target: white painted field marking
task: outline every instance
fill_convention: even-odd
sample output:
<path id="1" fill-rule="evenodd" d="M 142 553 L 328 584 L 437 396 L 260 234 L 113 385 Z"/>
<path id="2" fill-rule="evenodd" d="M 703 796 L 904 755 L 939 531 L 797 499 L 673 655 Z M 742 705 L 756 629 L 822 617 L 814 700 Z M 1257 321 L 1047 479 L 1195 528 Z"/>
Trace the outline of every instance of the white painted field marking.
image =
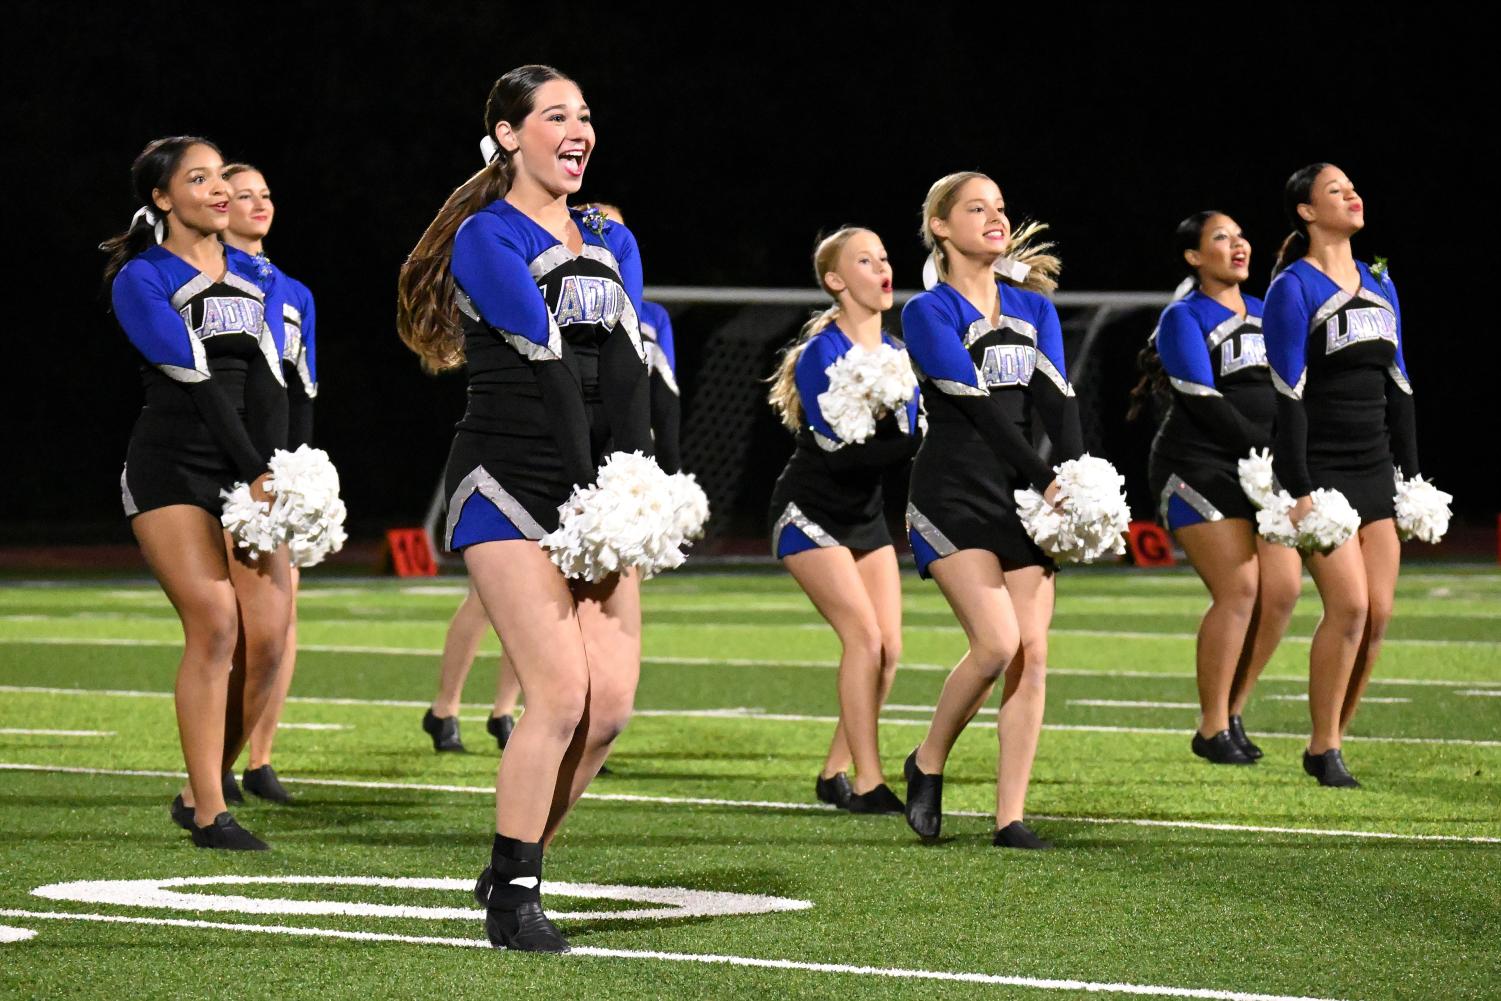
<path id="1" fill-rule="evenodd" d="M 1476 697 L 1501 697 L 1501 689 L 1471 689 L 1469 690 L 1463 690 L 1458 693 L 1463 696 Z"/>
<path id="2" fill-rule="evenodd" d="M 326 723 L 310 722 L 294 723 L 282 722 L 278 724 L 278 728 L 284 730 L 288 729 L 314 731 L 342 731 L 354 729 L 352 725 Z"/>
<path id="3" fill-rule="evenodd" d="M 721 707 L 705 709 L 636 709 L 632 715 L 640 717 L 732 719 L 768 722 L 797 722 L 838 723 L 838 716 L 786 713 L 765 713 L 750 707 Z M 83 689 L 0 685 L 0 692 L 169 699 L 173 693 L 129 690 Z M 1501 740 L 1450 738 L 1359 736 L 1352 735 L 1344 738 L 1349 741 L 1419 745 L 1445 745 L 1501 748 Z M 366 706 L 404 708 L 427 708 L 431 703 L 418 700 L 384 700 L 335 697 L 288 697 L 287 703 L 346 706 Z M 1173 728 L 1049 723 L 1042 726 L 1044 730 L 1063 732 L 1085 732 L 1181 735 L 1181 730 Z M 927 725 L 925 720 L 883 716 L 879 722 L 884 725 Z M 1257 737 L 1307 740 L 1306 734 L 1257 731 Z M 491 708 L 489 703 L 460 705 L 464 709 Z"/>
<path id="4" fill-rule="evenodd" d="M 485 913 L 472 903 L 473 878 L 318 876 L 227 876 L 154 879 L 81 881 L 44 885 L 33 890 L 32 895 L 51 900 L 181 910 L 277 915 L 332 915 L 430 920 L 471 920 Z M 783 897 L 711 891 L 679 887 L 653 887 L 549 881 L 549 896 L 571 899 L 613 900 L 652 904 L 650 908 L 614 910 L 558 912 L 551 917 L 572 920 L 654 920 L 760 914 L 805 910 L 814 906 L 811 901 Z M 469 901 L 469 906 L 454 907 L 378 904 L 336 900 L 280 899 L 180 892 L 175 888 L 226 885 L 328 885 L 452 891 Z"/>
<path id="5" fill-rule="evenodd" d="M 816 660 L 792 660 L 710 657 L 645 656 L 642 663 L 675 666 L 763 667 L 786 667 L 837 670 L 838 657 Z M 45 637 L 22 638 L 0 636 L 0 645 L 81 646 L 181 648 L 181 641 L 156 639 Z M 441 657 L 441 651 L 435 647 L 405 647 L 300 643 L 298 649 L 305 652 L 359 655 Z M 1050 667 L 1048 673 L 1057 676 L 1107 677 L 1153 679 L 1176 681 L 1191 680 L 1193 674 L 1151 671 Z M 1483 688 L 1493 686 L 1501 693 L 1501 681 L 1441 679 L 1378 678 L 1369 679 L 1368 684 L 1434 687 Z M 942 673 L 952 671 L 953 664 L 902 662 L 899 670 Z M 1307 683 L 1306 673 L 1295 675 L 1261 675 L 1261 682 Z M 424 706 L 419 702 L 396 702 L 391 704 Z"/>
<path id="6" fill-rule="evenodd" d="M 752 630 L 801 631 L 829 631 L 828 625 L 821 621 L 783 622 L 727 622 L 711 620 L 672 623 L 675 629 L 718 630 L 729 628 Z M 1197 640 L 1197 634 L 1192 632 L 1157 632 L 1122 630 L 1105 630 L 1058 627 L 1049 630 L 1051 635 L 1060 636 L 1152 640 Z M 84 621 L 131 621 L 154 623 L 170 621 L 166 616 L 156 615 L 150 616 L 121 612 L 80 612 L 64 615 L 22 616 L 8 621 L 46 621 L 65 623 Z M 1472 640 L 1387 637 L 1383 642 L 1388 646 L 1497 648 L 1496 640 Z M 386 608 L 373 606 L 368 609 L 369 618 L 318 618 L 317 625 L 368 628 L 374 619 L 385 615 Z M 931 624 L 905 623 L 904 632 L 947 633 L 959 634 L 960 630 L 956 623 Z M 1310 644 L 1311 636 L 1287 635 L 1282 643 Z M 7 617 L 0 614 L 0 621 L 7 621 Z M 651 608 L 645 612 L 649 620 Z"/>
<path id="7" fill-rule="evenodd" d="M 0 925 L 0 943 L 15 943 L 28 940 L 36 936 L 37 932 L 31 929 L 5 925 Z"/>
<path id="8" fill-rule="evenodd" d="M 1057 822 L 1198 829 L 1233 832 L 1364 838 L 1383 840 L 1501 844 L 1501 837 L 1396 833 L 1338 829 L 1321 829 L 1229 824 L 1215 822 L 1134 818 L 1079 817 L 1062 815 L 1027 815 L 1033 819 Z M 582 798 L 602 802 L 642 803 L 675 806 L 705 806 L 835 813 L 835 807 L 820 803 L 645 795 L 641 794 L 586 792 Z M 283 775 L 281 781 L 313 786 L 398 791 L 435 792 L 493 796 L 494 786 L 474 786 L 287 777 Z M 71 774 L 116 777 L 186 778 L 185 771 L 100 769 L 70 766 L 53 766 L 0 762 L 0 771 Z M 987 811 L 944 811 L 948 817 L 992 818 Z"/>
<path id="9" fill-rule="evenodd" d="M 663 961 L 902 979 L 988 984 L 1091 993 L 1108 992 L 1153 996 L 1204 999 L 1211 1001 L 1335 1001 L 1316 997 L 1279 995 L 1213 989 L 1055 979 L 988 974 L 849 965 L 726 955 L 682 953 L 575 946 L 569 955 L 558 957 L 558 961 L 586 958 Z M 489 943 L 482 939 L 404 935 L 316 928 L 197 920 L 3 909 L 0 916 L 49 920 L 68 920 L 287 935 L 301 937 L 489 949 Z"/>
<path id="10" fill-rule="evenodd" d="M 1367 696 L 1362 698 L 1362 703 L 1392 704 L 1404 704 L 1413 702 L 1411 698 L 1403 697 L 1373 697 Z M 1308 702 L 1309 695 L 1305 692 L 1291 694 L 1269 695 L 1263 697 L 1269 700 L 1277 701 Z"/>
<path id="11" fill-rule="evenodd" d="M 111 737 L 117 734 L 113 731 L 49 729 L 7 728 L 0 728 L 0 735 L 49 736 L 82 737 Z"/>
<path id="12" fill-rule="evenodd" d="M 1084 699 L 1068 699 L 1065 704 L 1074 706 L 1142 708 L 1200 709 L 1199 703 L 1134 700 Z"/>

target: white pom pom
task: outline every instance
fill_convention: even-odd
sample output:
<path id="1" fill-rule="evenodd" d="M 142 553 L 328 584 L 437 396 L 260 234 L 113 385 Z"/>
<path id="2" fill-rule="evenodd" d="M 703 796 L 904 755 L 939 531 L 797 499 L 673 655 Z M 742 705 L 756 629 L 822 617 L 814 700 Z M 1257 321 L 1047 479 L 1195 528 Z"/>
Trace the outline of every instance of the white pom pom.
<path id="1" fill-rule="evenodd" d="M 338 474 L 327 453 L 303 444 L 294 451 L 276 450 L 269 463 L 271 478 L 268 487 L 275 492 L 273 515 L 283 523 L 294 566 L 305 567 L 317 565 L 329 554 L 340 550 L 347 539 L 343 528 L 347 510 L 339 496 L 340 486 Z"/>
<path id="2" fill-rule="evenodd" d="M 1395 497 L 1397 531 L 1403 541 L 1415 539 L 1432 544 L 1440 541 L 1448 529 L 1451 516 L 1450 503 L 1453 497 L 1419 475 L 1409 479 L 1403 478 L 1399 471 Z"/>
<path id="3" fill-rule="evenodd" d="M 1124 479 L 1108 461 L 1087 454 L 1077 459 L 1066 461 L 1055 469 L 1059 485 L 1057 509 L 1047 503 L 1039 492 L 1030 489 L 1015 491 L 1018 513 L 1031 538 L 1049 555 L 1062 562 L 1091 562 L 1107 554 L 1122 555 L 1125 551 L 1125 537 L 1129 524 L 1129 512 L 1123 491 Z"/>
<path id="4" fill-rule="evenodd" d="M 1247 458 L 1239 459 L 1238 464 L 1239 481 L 1244 492 L 1253 505 L 1259 509 L 1265 508 L 1277 490 L 1277 486 L 1272 466 L 1270 449 L 1253 449 Z"/>
<path id="5" fill-rule="evenodd" d="M 1257 516 L 1259 532 L 1271 542 L 1295 548 L 1304 553 L 1328 553 L 1342 545 L 1355 535 L 1360 526 L 1360 516 L 1338 489 L 1314 489 L 1309 496 L 1313 506 L 1295 528 L 1289 516 L 1296 502 L 1284 489 L 1269 497 Z"/>
<path id="6" fill-rule="evenodd" d="M 828 367 L 829 389 L 818 396 L 818 406 L 829 426 L 844 443 L 861 443 L 875 433 L 877 419 L 907 405 L 917 387 L 916 378 L 906 353 L 883 343 L 872 351 L 855 345 Z"/>
<path id="7" fill-rule="evenodd" d="M 236 541 L 237 546 L 246 550 L 253 559 L 273 551 L 285 541 L 285 533 L 281 524 L 273 517 L 271 504 L 252 499 L 248 482 L 240 482 L 230 490 L 221 490 L 220 495 L 224 502 L 220 522 Z"/>
<path id="8" fill-rule="evenodd" d="M 603 462 L 593 486 L 577 488 L 559 509 L 559 528 L 540 540 L 555 564 L 569 577 L 596 581 L 618 571 L 635 568 L 645 577 L 682 565 L 685 559 L 682 549 L 702 531 L 708 516 L 707 499 L 691 475 L 667 476 L 653 459 L 638 453 L 613 453 Z"/>

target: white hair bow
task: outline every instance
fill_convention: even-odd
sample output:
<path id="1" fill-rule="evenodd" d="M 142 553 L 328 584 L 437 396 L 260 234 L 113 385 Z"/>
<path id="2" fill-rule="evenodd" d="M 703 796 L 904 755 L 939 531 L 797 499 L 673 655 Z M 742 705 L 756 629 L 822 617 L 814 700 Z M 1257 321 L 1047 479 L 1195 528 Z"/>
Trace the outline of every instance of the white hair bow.
<path id="1" fill-rule="evenodd" d="M 160 244 L 164 241 L 165 231 L 164 219 L 157 211 L 150 207 L 144 206 L 133 215 L 129 229 L 133 229 L 143 220 L 148 224 L 152 226 L 156 243 Z"/>
<path id="2" fill-rule="evenodd" d="M 480 140 L 480 150 L 486 164 L 488 164 L 496 158 L 499 152 L 499 147 L 495 140 L 492 136 L 487 135 Z"/>
<path id="3" fill-rule="evenodd" d="M 1024 282 L 1031 270 L 1031 266 L 1007 257 L 1000 257 L 993 263 L 993 271 L 998 275 L 1019 284 Z M 924 265 L 922 275 L 924 289 L 931 289 L 939 283 L 936 252 L 929 255 Z"/>

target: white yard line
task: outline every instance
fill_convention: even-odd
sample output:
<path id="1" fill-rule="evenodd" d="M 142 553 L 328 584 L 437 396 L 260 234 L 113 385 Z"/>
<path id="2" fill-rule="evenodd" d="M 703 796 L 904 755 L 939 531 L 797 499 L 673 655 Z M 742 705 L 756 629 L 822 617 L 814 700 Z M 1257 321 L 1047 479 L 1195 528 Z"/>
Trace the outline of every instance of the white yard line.
<path id="1" fill-rule="evenodd" d="M 819 660 L 797 660 L 712 657 L 644 656 L 643 663 L 676 666 L 783 667 L 837 670 L 837 657 Z M 181 648 L 182 640 L 106 637 L 41 637 L 25 638 L 0 636 L 0 645 L 81 646 L 169 648 Z M 355 655 L 441 657 L 441 651 L 435 647 L 416 647 L 299 643 L 298 651 Z M 1193 679 L 1191 672 L 1181 674 L 1147 671 L 1048 667 L 1049 674 L 1057 676 L 1114 677 L 1181 681 Z M 1473 688 L 1492 686 L 1501 694 L 1501 681 L 1441 679 L 1376 678 L 1369 679 L 1369 684 Z M 901 671 L 948 673 L 954 664 L 903 662 L 900 666 Z M 1306 675 L 1264 675 L 1259 679 L 1264 682 L 1307 683 Z"/>
<path id="2" fill-rule="evenodd" d="M 1073 706 L 1136 708 L 1200 709 L 1199 703 L 1158 701 L 1094 699 L 1068 699 L 1065 704 Z"/>
<path id="3" fill-rule="evenodd" d="M 1052 822 L 1175 828 L 1243 833 L 1257 833 L 1406 841 L 1501 844 L 1501 837 L 1419 834 L 1341 829 L 1327 829 L 1233 824 L 1205 821 L 1093 817 L 1031 814 L 1030 818 Z M 584 794 L 583 799 L 604 802 L 642 803 L 675 806 L 702 806 L 835 813 L 833 806 L 817 803 L 589 792 Z M 280 775 L 282 782 L 324 787 L 400 791 L 437 792 L 493 796 L 494 786 L 469 786 L 465 785 L 308 778 Z M 107 769 L 0 762 L 0 771 L 87 775 L 118 777 L 186 778 L 186 772 L 162 770 Z M 949 810 L 944 815 L 954 817 L 983 818 L 994 816 L 987 812 Z"/>
<path id="4" fill-rule="evenodd" d="M 299 723 L 289 722 L 279 722 L 278 729 L 282 730 L 331 731 L 342 731 L 354 729 L 351 725 L 313 722 L 303 722 Z"/>
<path id="5" fill-rule="evenodd" d="M 1501 688 L 1496 689 L 1479 689 L 1461 690 L 1458 694 L 1463 696 L 1476 697 L 1501 697 Z"/>
<path id="6" fill-rule="evenodd" d="M 731 719 L 770 722 L 797 722 L 838 723 L 838 716 L 789 713 L 770 713 L 747 707 L 719 707 L 703 709 L 635 709 L 633 716 L 643 717 Z M 166 699 L 172 698 L 172 693 L 159 691 L 88 689 L 0 685 L 0 691 L 29 694 L 51 694 L 80 697 L 95 696 Z M 368 699 L 337 697 L 292 697 L 287 698 L 288 703 L 347 706 L 368 706 L 394 708 L 429 708 L 431 703 L 422 700 Z M 1487 747 L 1501 747 L 1501 740 L 1450 738 L 1359 736 L 1345 737 L 1349 741 L 1422 745 L 1445 745 Z M 1086 732 L 1181 735 L 1181 729 L 1173 728 L 1044 723 L 1043 729 L 1064 732 Z M 1306 734 L 1257 731 L 1256 737 L 1306 740 Z M 927 720 L 884 717 L 879 721 L 885 725 L 926 725 Z M 489 703 L 461 704 L 464 709 L 490 708 Z"/>
<path id="7" fill-rule="evenodd" d="M 1404 697 L 1380 697 L 1364 696 L 1361 700 L 1362 704 L 1370 703 L 1383 704 L 1404 704 L 1411 703 L 1412 699 Z M 1307 702 L 1309 697 L 1306 693 L 1283 694 L 1260 696 L 1269 700 L 1278 701 Z"/>
<path id="8" fill-rule="evenodd" d="M 1109 992 L 1149 996 L 1207 999 L 1211 1001 L 1327 1001 L 1317 998 L 1200 988 L 1026 977 L 1021 976 L 880 967 L 713 954 L 702 954 L 576 946 L 568 956 L 556 958 L 560 962 L 575 958 L 641 960 L 755 968 L 789 971 L 883 977 L 901 980 L 923 980 L 1026 987 L 1044 990 L 1096 993 Z M 20 919 L 82 921 L 253 933 L 368 942 L 381 942 L 485 949 L 492 948 L 485 939 L 436 936 L 414 936 L 385 933 L 177 918 L 153 918 L 118 915 L 2 909 L 0 916 Z"/>
<path id="9" fill-rule="evenodd" d="M 0 728 L 0 735 L 39 736 L 84 737 L 113 737 L 117 733 L 113 731 L 49 729 L 5 728 Z"/>

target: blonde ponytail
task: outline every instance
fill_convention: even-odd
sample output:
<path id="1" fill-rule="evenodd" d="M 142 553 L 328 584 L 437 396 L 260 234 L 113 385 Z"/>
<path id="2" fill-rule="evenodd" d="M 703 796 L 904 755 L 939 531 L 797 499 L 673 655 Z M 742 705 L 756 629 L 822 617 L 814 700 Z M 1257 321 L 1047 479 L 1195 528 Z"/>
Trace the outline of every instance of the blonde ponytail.
<path id="1" fill-rule="evenodd" d="M 812 336 L 838 320 L 841 310 L 836 293 L 826 285 L 825 276 L 836 268 L 841 251 L 850 238 L 868 230 L 846 226 L 821 239 L 816 246 L 813 257 L 815 279 L 821 288 L 836 300 L 833 305 L 811 316 L 781 355 L 775 372 L 767 381 L 772 384 L 767 399 L 785 427 L 795 433 L 802 427 L 804 409 L 795 382 L 796 365 Z"/>

